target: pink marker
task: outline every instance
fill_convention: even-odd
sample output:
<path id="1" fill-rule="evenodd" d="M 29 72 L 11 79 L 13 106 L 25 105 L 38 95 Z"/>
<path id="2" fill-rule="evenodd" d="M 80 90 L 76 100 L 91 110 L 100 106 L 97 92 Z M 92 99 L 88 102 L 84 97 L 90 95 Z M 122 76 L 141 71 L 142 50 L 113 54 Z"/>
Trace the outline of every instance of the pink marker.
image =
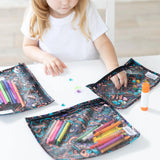
<path id="1" fill-rule="evenodd" d="M 4 103 L 7 104 L 7 102 L 1 90 L 0 91 L 0 95 Z"/>
<path id="2" fill-rule="evenodd" d="M 50 140 L 50 142 L 54 142 L 55 138 L 59 131 L 63 123 L 63 121 L 60 121 L 59 125 L 58 125 L 53 134 Z"/>
<path id="3" fill-rule="evenodd" d="M 16 93 L 13 87 L 11 82 L 10 81 L 9 79 L 8 82 L 8 83 L 15 98 L 18 103 L 20 103 L 19 98 L 18 98 Z"/>
<path id="4" fill-rule="evenodd" d="M 46 143 L 49 144 L 50 142 L 50 140 L 55 131 L 56 128 L 58 127 L 60 122 L 62 121 L 58 120 L 50 133 L 47 139 Z"/>

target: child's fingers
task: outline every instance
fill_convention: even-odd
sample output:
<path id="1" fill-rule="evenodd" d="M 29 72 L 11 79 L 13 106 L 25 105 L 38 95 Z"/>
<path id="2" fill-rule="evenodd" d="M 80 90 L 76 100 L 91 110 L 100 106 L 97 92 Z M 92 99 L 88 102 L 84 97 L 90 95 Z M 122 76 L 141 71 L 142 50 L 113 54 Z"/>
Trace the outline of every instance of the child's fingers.
<path id="1" fill-rule="evenodd" d="M 120 85 L 118 77 L 116 75 L 111 78 L 111 79 L 117 89 L 120 89 L 121 85 Z"/>
<path id="2" fill-rule="evenodd" d="M 55 72 L 56 75 L 59 75 L 59 69 L 57 65 L 55 64 L 57 63 L 52 63 L 51 65 L 53 73 L 53 77 Z"/>

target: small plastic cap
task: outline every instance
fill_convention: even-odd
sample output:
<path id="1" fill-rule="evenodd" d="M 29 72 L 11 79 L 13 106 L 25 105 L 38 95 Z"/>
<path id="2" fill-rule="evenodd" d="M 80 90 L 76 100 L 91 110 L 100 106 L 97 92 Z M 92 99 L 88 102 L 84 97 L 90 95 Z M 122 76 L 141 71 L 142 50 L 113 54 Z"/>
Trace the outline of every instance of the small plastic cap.
<path id="1" fill-rule="evenodd" d="M 144 82 L 142 85 L 142 92 L 147 93 L 150 91 L 150 84 L 148 82 Z"/>
<path id="2" fill-rule="evenodd" d="M 141 107 L 142 112 L 143 111 L 147 111 L 148 109 L 148 107 Z"/>

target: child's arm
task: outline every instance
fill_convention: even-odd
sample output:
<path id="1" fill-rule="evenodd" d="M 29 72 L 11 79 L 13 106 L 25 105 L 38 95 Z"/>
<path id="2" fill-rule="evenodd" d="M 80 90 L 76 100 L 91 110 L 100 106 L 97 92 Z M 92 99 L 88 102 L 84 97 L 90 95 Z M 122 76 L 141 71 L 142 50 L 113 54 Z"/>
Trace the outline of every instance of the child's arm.
<path id="1" fill-rule="evenodd" d="M 44 70 L 46 74 L 51 74 L 52 76 L 56 75 L 60 75 L 58 74 L 63 73 L 63 69 L 67 67 L 66 66 L 61 60 L 50 54 L 41 50 L 39 47 L 39 42 L 35 40 L 32 40 L 26 37 L 24 37 L 23 46 L 23 50 L 26 56 L 27 56 L 31 59 L 37 62 L 45 64 L 44 65 Z"/>
<path id="2" fill-rule="evenodd" d="M 113 70 L 119 66 L 118 63 L 118 62 L 115 52 L 114 48 L 111 42 L 105 34 L 102 35 L 94 41 L 94 44 L 100 55 L 100 56 L 104 62 L 109 72 Z M 114 86 L 119 89 L 123 84 L 126 88 L 127 86 L 127 77 L 125 72 L 123 71 L 122 71 L 111 78 L 112 82 L 116 85 Z"/>

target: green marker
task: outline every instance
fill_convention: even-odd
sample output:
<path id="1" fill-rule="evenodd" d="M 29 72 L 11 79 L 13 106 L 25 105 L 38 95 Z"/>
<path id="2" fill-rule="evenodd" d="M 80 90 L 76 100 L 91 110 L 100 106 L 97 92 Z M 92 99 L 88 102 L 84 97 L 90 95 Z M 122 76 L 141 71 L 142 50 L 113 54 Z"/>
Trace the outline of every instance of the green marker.
<path id="1" fill-rule="evenodd" d="M 8 104 L 8 102 L 10 102 L 8 97 L 4 89 L 1 81 L 0 82 L 0 88 Z"/>
<path id="2" fill-rule="evenodd" d="M 70 126 L 71 123 L 69 122 L 67 122 L 65 126 L 64 127 L 64 128 L 59 136 L 57 140 L 56 145 L 60 145 L 59 144 L 62 140 Z"/>

